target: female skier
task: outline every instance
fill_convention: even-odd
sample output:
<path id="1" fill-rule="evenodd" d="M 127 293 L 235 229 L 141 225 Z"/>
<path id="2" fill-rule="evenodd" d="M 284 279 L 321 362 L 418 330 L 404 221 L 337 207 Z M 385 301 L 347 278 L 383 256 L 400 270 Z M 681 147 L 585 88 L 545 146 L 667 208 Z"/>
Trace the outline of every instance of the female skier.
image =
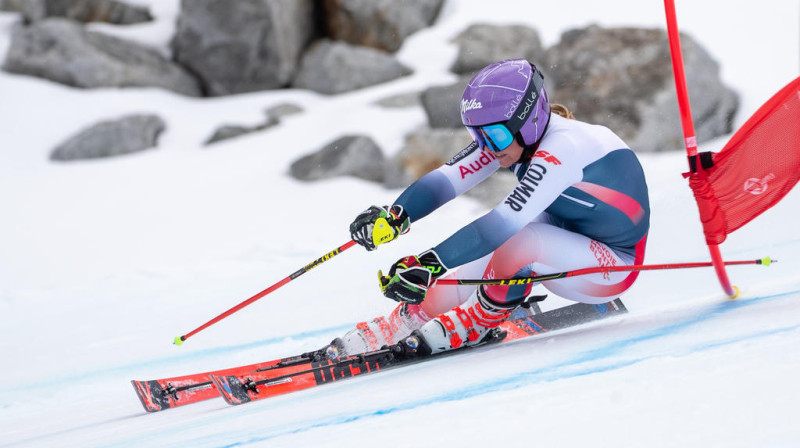
<path id="1" fill-rule="evenodd" d="M 576 121 L 562 105 L 550 105 L 542 73 L 525 59 L 505 60 L 485 67 L 470 80 L 461 99 L 461 119 L 474 141 L 445 164 L 416 181 L 403 192 L 391 206 L 373 206 L 360 214 L 350 226 L 352 239 L 369 250 L 408 231 L 410 225 L 489 177 L 498 168 L 507 168 L 515 173 L 519 183 L 493 210 L 464 227 L 433 248 L 397 261 L 382 282 L 384 296 L 402 303 L 388 316 L 361 323 L 337 342 L 340 351 L 352 355 L 397 342 L 416 330 L 433 353 L 479 343 L 489 330 L 499 325 L 523 302 L 533 286 L 435 286 L 438 279 L 457 275 L 462 278 L 496 279 L 533 276 L 595 266 L 637 265 L 643 261 L 650 214 L 647 188 L 642 168 L 634 152 L 608 128 Z M 566 299 L 592 304 L 607 302 L 625 292 L 635 281 L 637 272 L 609 272 L 542 282 L 548 290 Z"/>

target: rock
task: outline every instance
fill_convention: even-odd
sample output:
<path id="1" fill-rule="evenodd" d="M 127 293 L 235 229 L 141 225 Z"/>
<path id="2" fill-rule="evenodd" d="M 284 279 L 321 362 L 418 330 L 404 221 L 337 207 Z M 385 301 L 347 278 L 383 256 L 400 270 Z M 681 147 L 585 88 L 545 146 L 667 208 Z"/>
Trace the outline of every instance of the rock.
<path id="1" fill-rule="evenodd" d="M 21 12 L 22 8 L 22 4 L 24 0 L 0 0 L 0 12 Z"/>
<path id="2" fill-rule="evenodd" d="M 470 26 L 453 40 L 459 47 L 458 55 L 451 68 L 454 73 L 471 75 L 488 65 L 501 60 L 523 58 L 535 63 L 542 58 L 545 54 L 538 32 L 534 29 L 526 26 L 477 24 Z"/>
<path id="3" fill-rule="evenodd" d="M 335 40 L 341 40 L 354 45 L 365 46 L 392 52 L 398 51 L 406 37 L 417 31 L 433 24 L 445 0 L 323 0 L 324 15 L 329 37 Z"/>
<path id="4" fill-rule="evenodd" d="M 266 122 L 255 126 L 229 125 L 224 125 L 217 129 L 212 135 L 204 144 L 206 146 L 222 141 L 253 133 L 267 129 L 278 124 L 278 120 L 274 119 L 270 119 Z"/>
<path id="5" fill-rule="evenodd" d="M 346 43 L 324 39 L 314 44 L 306 53 L 302 59 L 299 71 L 293 83 L 294 87 L 312 90 L 324 94 L 337 94 L 382 83 L 410 74 L 411 70 L 400 63 L 388 53 L 370 48 L 354 46 Z"/>
<path id="6" fill-rule="evenodd" d="M 85 88 L 112 87 L 159 87 L 189 96 L 200 96 L 200 88 L 195 78 L 160 54 L 157 50 L 115 37 L 88 31 L 75 22 L 64 19 L 47 19 L 26 27 L 18 26 L 14 30 L 11 44 L 2 68 L 8 72 L 39 77 L 71 86 Z"/>
<path id="7" fill-rule="evenodd" d="M 683 149 L 683 137 L 666 32 L 660 29 L 619 28 L 609 29 L 591 26 L 564 33 L 559 43 L 547 51 L 546 64 L 541 67 L 549 81 L 548 88 L 551 102 L 562 103 L 569 107 L 579 120 L 605 125 L 619 134 L 635 151 L 644 152 Z M 738 96 L 721 82 L 718 64 L 691 37 L 684 35 L 681 40 L 688 87 L 697 138 L 702 141 L 732 132 L 732 120 L 738 107 Z"/>
<path id="8" fill-rule="evenodd" d="M 437 168 L 449 160 L 462 149 L 469 145 L 472 140 L 467 131 L 463 129 L 435 129 L 423 128 L 408 135 L 403 147 L 387 164 L 385 186 L 389 188 L 404 188 L 420 177 Z"/>
<path id="9" fill-rule="evenodd" d="M 288 116 L 302 112 L 304 110 L 298 106 L 293 104 L 285 103 L 268 108 L 265 112 L 267 118 L 266 122 L 254 126 L 236 125 L 224 125 L 217 129 L 214 133 L 204 144 L 207 146 L 217 142 L 257 132 L 276 126 L 282 117 Z"/>
<path id="10" fill-rule="evenodd" d="M 471 77 L 466 77 L 451 85 L 431 87 L 425 90 L 422 95 L 422 102 L 428 121 L 430 127 L 435 128 L 458 128 L 463 126 L 461 119 L 460 105 L 462 95 Z"/>
<path id="11" fill-rule="evenodd" d="M 270 120 L 279 120 L 284 117 L 299 114 L 303 112 L 302 107 L 294 104 L 288 103 L 284 103 L 268 108 L 265 112 L 267 116 Z"/>
<path id="12" fill-rule="evenodd" d="M 23 15 L 28 23 L 39 21 L 53 17 L 59 17 L 81 22 L 104 22 L 123 25 L 147 22 L 153 19 L 147 7 L 137 6 L 114 0 L 17 0 L 20 4 Z"/>
<path id="13" fill-rule="evenodd" d="M 301 158 L 291 164 L 290 173 L 294 178 L 305 181 L 313 181 L 343 176 L 352 176 L 370 181 L 383 182 L 385 158 L 380 148 L 371 138 L 366 136 L 351 135 L 340 138 L 314 153 Z"/>
<path id="14" fill-rule="evenodd" d="M 412 92 L 389 96 L 391 97 L 382 98 L 374 103 L 380 106 L 387 108 L 404 108 L 421 106 L 422 105 L 420 92 Z"/>
<path id="15" fill-rule="evenodd" d="M 281 88 L 289 85 L 295 73 L 300 56 L 315 35 L 314 18 L 314 0 L 294 0 L 290 1 L 274 0 L 183 0 L 182 6 L 172 47 L 176 61 L 187 67 L 200 78 L 208 95 L 217 96 Z"/>
<path id="16" fill-rule="evenodd" d="M 80 132 L 55 148 L 51 154 L 50 159 L 56 161 L 69 161 L 109 157 L 142 151 L 156 146 L 158 137 L 166 127 L 164 121 L 156 115 L 132 115 L 117 120 L 100 122 Z"/>
<path id="17" fill-rule="evenodd" d="M 422 128 L 407 136 L 404 147 L 386 164 L 386 178 L 383 184 L 388 188 L 405 188 L 414 181 L 452 159 L 455 155 L 470 144 L 473 141 L 465 129 L 436 129 Z M 493 207 L 502 201 L 505 197 L 518 183 L 516 178 L 509 170 L 501 169 L 466 193 L 470 197 L 489 207 Z"/>

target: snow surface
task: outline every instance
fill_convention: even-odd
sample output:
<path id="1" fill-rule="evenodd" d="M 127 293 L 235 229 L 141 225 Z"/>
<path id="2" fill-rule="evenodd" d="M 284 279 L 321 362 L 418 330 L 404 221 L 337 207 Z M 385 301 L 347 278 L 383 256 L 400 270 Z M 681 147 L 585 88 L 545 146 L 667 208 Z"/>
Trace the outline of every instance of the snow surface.
<path id="1" fill-rule="evenodd" d="M 796 381 L 800 365 L 800 238 L 796 231 L 800 198 L 797 192 L 729 238 L 722 247 L 726 259 L 779 258 L 773 267 L 735 267 L 728 270 L 743 295 L 734 301 L 725 299 L 711 269 L 643 273 L 624 299 L 631 313 L 623 317 L 471 354 L 434 361 L 239 407 L 229 407 L 220 399 L 155 414 L 145 414 L 128 382 L 246 364 L 317 348 L 359 321 L 387 312 L 394 307 L 378 293 L 374 273 L 400 257 L 427 249 L 487 209 L 472 200 L 460 199 L 415 226 L 410 234 L 372 254 L 353 248 L 176 348 L 171 341 L 347 241 L 349 220 L 367 205 L 389 203 L 400 193 L 351 178 L 304 185 L 286 175 L 289 162 L 346 133 L 367 133 L 390 154 L 399 149 L 405 134 L 426 122 L 422 110 L 377 108 L 375 100 L 455 79 L 447 70 L 457 51 L 449 40 L 471 22 L 526 23 L 536 26 L 548 46 L 566 29 L 588 25 L 665 27 L 661 1 L 482 2 L 449 0 L 436 26 L 411 36 L 398 55 L 416 74 L 384 85 L 333 97 L 291 90 L 194 100 L 155 89 L 81 90 L 0 71 L 0 446 L 46 447 L 415 446 L 657 446 L 800 447 L 800 382 Z M 721 2 L 680 0 L 677 4 L 680 28 L 700 41 L 720 62 L 724 81 L 742 95 L 737 128 L 771 95 L 799 74 L 800 3 L 794 0 L 771 1 L 762 6 L 740 0 Z M 692 195 L 679 173 L 686 169 L 681 150 L 667 154 L 643 155 L 653 209 L 647 263 L 708 260 Z M 158 112 L 169 124 L 157 150 L 106 160 L 61 164 L 47 161 L 53 147 L 86 125 L 135 112 Z M 97 24 L 92 28 L 148 43 L 168 53 L 178 0 L 136 0 L 151 7 L 158 21 L 124 28 Z M 206 148 L 201 145 L 218 125 L 262 123 L 265 109 L 286 102 L 302 105 L 306 112 L 287 118 L 276 128 Z M 5 54 L 16 15 L 0 13 L 0 56 Z M 726 138 L 701 144 L 701 149 L 720 149 Z M 551 296 L 545 307 L 564 306 L 564 300 Z"/>

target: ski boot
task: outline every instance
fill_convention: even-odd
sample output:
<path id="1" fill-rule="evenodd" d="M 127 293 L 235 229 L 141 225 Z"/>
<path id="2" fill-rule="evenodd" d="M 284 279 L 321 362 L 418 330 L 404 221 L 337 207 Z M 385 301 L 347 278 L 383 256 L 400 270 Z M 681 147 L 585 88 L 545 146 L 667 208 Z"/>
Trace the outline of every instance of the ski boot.
<path id="1" fill-rule="evenodd" d="M 338 351 L 338 356 L 352 356 L 381 349 L 382 347 L 394 345 L 417 329 L 428 319 L 420 315 L 423 311 L 419 307 L 400 304 L 386 317 L 378 317 L 369 322 L 358 323 L 355 329 L 349 331 L 341 337 L 333 341 L 331 345 L 320 350 L 327 350 L 330 355 L 334 350 Z"/>
<path id="2" fill-rule="evenodd" d="M 479 286 L 466 302 L 433 319 L 421 327 L 415 334 L 421 339 L 422 347 L 416 350 L 421 354 L 428 352 L 432 354 L 455 349 L 466 346 L 472 346 L 493 341 L 504 336 L 498 327 L 521 304 L 521 300 L 511 304 L 499 304 L 487 297 L 483 288 Z"/>

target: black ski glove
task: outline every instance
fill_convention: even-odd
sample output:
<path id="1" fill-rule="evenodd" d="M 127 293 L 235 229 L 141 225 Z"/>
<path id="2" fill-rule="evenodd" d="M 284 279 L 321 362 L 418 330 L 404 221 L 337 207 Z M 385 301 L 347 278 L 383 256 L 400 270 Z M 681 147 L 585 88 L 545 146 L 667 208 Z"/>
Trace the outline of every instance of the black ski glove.
<path id="1" fill-rule="evenodd" d="M 410 218 L 402 206 L 398 205 L 380 207 L 376 206 L 372 206 L 359 214 L 350 226 L 351 237 L 355 242 L 364 247 L 369 251 L 375 250 L 378 245 L 394 240 L 398 236 L 407 232 L 410 227 Z"/>
<path id="2" fill-rule="evenodd" d="M 379 272 L 379 276 L 383 293 L 386 297 L 396 301 L 412 304 L 419 304 L 423 302 L 429 288 L 434 285 L 437 279 L 446 273 L 447 269 L 441 261 L 435 251 L 432 249 L 417 256 L 408 256 L 396 262 L 390 269 L 388 277 Z"/>

